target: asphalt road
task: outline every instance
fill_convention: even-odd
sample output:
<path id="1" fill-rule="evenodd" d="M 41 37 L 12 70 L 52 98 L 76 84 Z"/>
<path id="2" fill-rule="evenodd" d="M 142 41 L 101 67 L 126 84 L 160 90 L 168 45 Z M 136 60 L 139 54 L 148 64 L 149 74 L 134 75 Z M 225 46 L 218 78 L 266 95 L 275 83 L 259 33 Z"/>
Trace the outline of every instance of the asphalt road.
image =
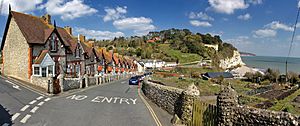
<path id="1" fill-rule="evenodd" d="M 156 126 L 157 124 L 144 103 L 139 96 L 137 86 L 128 86 L 128 80 L 122 80 L 88 89 L 75 93 L 62 96 L 51 97 L 43 96 L 21 87 L 16 88 L 13 84 L 2 79 L 0 79 L 0 125 L 8 125 L 12 124 L 17 126 L 21 125 L 28 126 Z M 12 117 L 8 118 L 10 114 Z"/>

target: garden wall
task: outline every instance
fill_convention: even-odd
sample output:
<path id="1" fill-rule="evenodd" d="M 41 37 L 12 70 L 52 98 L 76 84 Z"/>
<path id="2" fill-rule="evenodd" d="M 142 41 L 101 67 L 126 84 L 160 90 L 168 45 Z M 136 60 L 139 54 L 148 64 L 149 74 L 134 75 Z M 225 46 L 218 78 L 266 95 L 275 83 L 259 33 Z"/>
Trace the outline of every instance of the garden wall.
<path id="1" fill-rule="evenodd" d="M 158 84 L 150 82 L 146 79 L 145 79 L 143 84 L 142 87 L 143 92 L 145 95 L 147 97 L 157 105 L 168 112 L 169 113 L 173 115 L 177 115 L 181 120 L 184 124 L 186 124 L 192 120 L 192 112 L 193 100 L 194 98 L 199 96 L 199 91 L 196 86 L 192 85 L 186 90 L 181 89 L 172 87 L 165 86 Z"/>
<path id="2" fill-rule="evenodd" d="M 64 78 L 63 87 L 63 91 L 66 91 L 80 88 L 80 83 L 81 79 L 79 78 Z"/>
<path id="3" fill-rule="evenodd" d="M 275 125 L 294 126 L 299 125 L 299 120 L 300 122 L 299 116 L 295 115 L 285 112 L 279 112 L 262 109 L 255 108 L 247 106 L 242 106 L 238 104 L 237 95 L 237 93 L 230 87 L 225 87 L 218 96 L 217 101 L 217 105 L 219 113 L 218 115 L 219 121 L 220 126 L 237 125 L 258 125 L 256 126 L 263 125 Z"/>

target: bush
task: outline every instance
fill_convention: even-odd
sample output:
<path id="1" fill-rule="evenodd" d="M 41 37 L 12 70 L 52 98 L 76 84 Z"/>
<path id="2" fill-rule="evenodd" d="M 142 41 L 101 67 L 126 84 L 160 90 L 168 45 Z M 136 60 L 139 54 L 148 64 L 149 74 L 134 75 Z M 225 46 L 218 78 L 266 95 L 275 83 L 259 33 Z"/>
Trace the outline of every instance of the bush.
<path id="1" fill-rule="evenodd" d="M 265 81 L 261 82 L 261 85 L 269 85 L 271 82 L 268 80 L 263 80 Z"/>

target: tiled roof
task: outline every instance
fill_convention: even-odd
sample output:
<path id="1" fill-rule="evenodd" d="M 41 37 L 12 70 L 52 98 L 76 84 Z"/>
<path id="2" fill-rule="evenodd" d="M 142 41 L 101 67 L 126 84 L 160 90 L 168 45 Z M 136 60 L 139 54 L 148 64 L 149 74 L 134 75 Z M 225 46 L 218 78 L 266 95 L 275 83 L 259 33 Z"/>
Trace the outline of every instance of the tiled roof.
<path id="1" fill-rule="evenodd" d="M 108 51 L 107 53 L 106 49 L 103 49 L 102 51 L 104 55 L 104 57 L 106 61 L 106 63 L 110 63 L 112 60 L 112 56 Z"/>
<path id="2" fill-rule="evenodd" d="M 45 44 L 46 41 L 54 30 L 54 26 L 52 25 L 46 24 L 41 18 L 34 16 L 17 12 L 13 11 L 11 11 L 12 18 L 14 18 L 17 24 L 25 38 L 29 44 Z M 75 39 L 63 28 L 56 27 L 57 31 L 63 42 L 65 46 L 71 46 L 71 50 L 75 51 L 76 46 L 74 47 L 72 46 L 76 45 L 76 39 Z"/>
<path id="3" fill-rule="evenodd" d="M 89 56 L 91 56 L 91 55 L 93 52 L 93 45 L 89 43 L 85 42 L 80 42 L 85 53 Z"/>
<path id="4" fill-rule="evenodd" d="M 115 62 L 115 64 L 119 64 L 119 62 L 118 53 L 113 53 L 113 59 Z"/>
<path id="5" fill-rule="evenodd" d="M 42 52 L 40 54 L 35 60 L 34 64 L 40 64 L 41 63 L 48 52 L 48 50 L 42 50 Z"/>
<path id="6" fill-rule="evenodd" d="M 99 59 L 103 59 L 103 50 L 102 52 L 103 48 L 94 48 L 96 53 L 96 55 Z"/>

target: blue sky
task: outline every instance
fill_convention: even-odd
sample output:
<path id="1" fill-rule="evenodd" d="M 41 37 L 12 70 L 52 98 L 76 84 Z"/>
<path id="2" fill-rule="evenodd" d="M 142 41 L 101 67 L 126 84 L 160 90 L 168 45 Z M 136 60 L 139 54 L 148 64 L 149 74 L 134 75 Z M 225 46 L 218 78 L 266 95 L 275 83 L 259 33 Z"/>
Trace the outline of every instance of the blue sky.
<path id="1" fill-rule="evenodd" d="M 8 4 L 10 3 L 13 10 L 22 12 L 38 16 L 48 13 L 52 15 L 52 21 L 54 18 L 59 26 L 72 26 L 74 34 L 85 34 L 88 38 L 109 39 L 118 36 L 143 35 L 150 31 L 157 31 L 172 28 L 185 28 L 189 29 L 193 32 L 206 33 L 210 33 L 214 35 L 220 35 L 225 42 L 231 43 L 241 51 L 251 52 L 258 55 L 271 56 L 285 56 L 287 55 L 292 33 L 293 27 L 296 17 L 298 4 L 298 0 L 146 0 L 68 0 L 4 0 L 0 0 L 3 4 L 1 11 L 0 22 L 0 36 L 3 36 L 4 29 L 7 17 Z M 291 54 L 291 56 L 300 57 L 300 30 L 296 30 L 296 37 Z"/>

